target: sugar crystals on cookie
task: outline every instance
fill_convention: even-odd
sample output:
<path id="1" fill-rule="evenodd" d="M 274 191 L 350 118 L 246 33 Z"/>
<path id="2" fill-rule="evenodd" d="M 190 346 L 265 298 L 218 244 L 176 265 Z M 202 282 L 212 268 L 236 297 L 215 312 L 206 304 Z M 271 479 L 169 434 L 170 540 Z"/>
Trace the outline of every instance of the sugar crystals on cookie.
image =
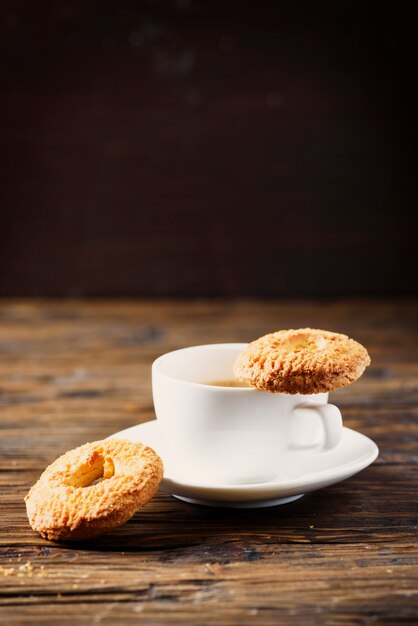
<path id="1" fill-rule="evenodd" d="M 234 374 L 235 378 L 261 390 L 291 394 L 312 394 L 330 391 L 350 384 L 359 378 L 370 363 L 370 358 L 366 349 L 361 344 L 345 335 L 317 329 L 305 328 L 301 329 L 282 330 L 268 334 L 252 342 L 238 357 L 234 365 Z"/>

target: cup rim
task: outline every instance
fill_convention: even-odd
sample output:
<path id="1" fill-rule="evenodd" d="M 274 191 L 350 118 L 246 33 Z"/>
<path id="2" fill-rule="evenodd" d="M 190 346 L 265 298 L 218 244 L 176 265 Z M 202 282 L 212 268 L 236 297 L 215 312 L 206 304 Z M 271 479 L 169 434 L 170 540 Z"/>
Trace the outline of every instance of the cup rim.
<path id="1" fill-rule="evenodd" d="M 242 350 L 248 346 L 248 343 L 237 342 L 233 343 L 221 343 L 205 344 L 193 346 L 189 346 L 171 351 L 163 354 L 156 358 L 152 364 L 152 372 L 158 373 L 158 376 L 186 385 L 201 388 L 216 390 L 222 393 L 235 392 L 247 392 L 261 391 L 253 387 L 232 387 L 212 385 L 205 383 L 190 381 L 162 372 L 159 368 L 160 364 L 165 358 L 174 354 L 189 351 L 200 349 L 207 350 L 211 349 L 236 347 Z"/>

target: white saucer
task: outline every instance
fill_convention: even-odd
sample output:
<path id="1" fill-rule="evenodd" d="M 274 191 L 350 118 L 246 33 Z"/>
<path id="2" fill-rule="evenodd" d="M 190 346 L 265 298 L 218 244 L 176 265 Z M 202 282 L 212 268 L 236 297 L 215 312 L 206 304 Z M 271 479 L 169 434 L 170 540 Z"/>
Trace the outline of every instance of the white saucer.
<path id="1" fill-rule="evenodd" d="M 306 493 L 337 483 L 350 477 L 367 467 L 377 458 L 379 452 L 377 446 L 372 440 L 358 432 L 344 427 L 341 440 L 336 448 L 323 453 L 289 452 L 283 460 L 283 469 L 275 479 L 264 483 L 232 485 L 204 483 L 195 478 L 192 470 L 187 473 L 187 477 L 177 471 L 166 452 L 167 446 L 161 433 L 158 421 L 154 420 L 143 424 L 137 425 L 114 434 L 111 438 L 127 439 L 133 442 L 140 442 L 153 448 L 163 459 L 165 470 L 161 488 L 178 499 L 195 504 L 233 508 L 257 508 L 289 503 L 301 497 Z"/>

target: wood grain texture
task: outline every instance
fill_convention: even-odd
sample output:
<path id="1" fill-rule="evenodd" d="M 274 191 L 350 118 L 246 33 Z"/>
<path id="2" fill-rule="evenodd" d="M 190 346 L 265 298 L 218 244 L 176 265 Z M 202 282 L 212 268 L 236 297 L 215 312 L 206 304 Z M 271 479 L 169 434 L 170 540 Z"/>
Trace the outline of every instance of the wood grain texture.
<path id="1" fill-rule="evenodd" d="M 403 300 L 395 304 L 385 301 L 260 302 L 254 301 L 14 301 L 0 303 L 0 488 L 1 500 L 0 571 L 0 623 L 7 625 L 102 624 L 311 624 L 418 624 L 418 550 L 417 543 L 418 423 L 417 302 Z M 22 498 L 47 464 L 67 449 L 154 417 L 150 389 L 150 364 L 155 357 L 168 350 L 199 343 L 249 340 L 273 329 L 308 325 L 346 332 L 367 345 L 373 365 L 354 386 L 332 393 L 332 400 L 341 407 L 345 423 L 373 438 L 380 447 L 380 457 L 372 466 L 350 480 L 309 495 L 288 506 L 248 511 L 209 509 L 181 503 L 160 491 L 151 503 L 124 526 L 87 544 L 68 545 L 46 542 L 29 528 Z"/>

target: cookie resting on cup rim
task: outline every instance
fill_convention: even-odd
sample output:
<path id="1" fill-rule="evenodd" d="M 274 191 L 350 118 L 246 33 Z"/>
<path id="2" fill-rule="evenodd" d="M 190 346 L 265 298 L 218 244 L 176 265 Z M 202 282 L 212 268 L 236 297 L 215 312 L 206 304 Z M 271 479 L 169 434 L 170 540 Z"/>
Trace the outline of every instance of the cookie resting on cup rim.
<path id="1" fill-rule="evenodd" d="M 235 378 L 261 390 L 279 393 L 294 394 L 313 394 L 331 391 L 349 385 L 359 378 L 370 363 L 370 358 L 366 349 L 361 344 L 345 335 L 317 329 L 305 328 L 301 329 L 282 330 L 268 334 L 250 343 L 236 359 L 233 369 Z"/>

